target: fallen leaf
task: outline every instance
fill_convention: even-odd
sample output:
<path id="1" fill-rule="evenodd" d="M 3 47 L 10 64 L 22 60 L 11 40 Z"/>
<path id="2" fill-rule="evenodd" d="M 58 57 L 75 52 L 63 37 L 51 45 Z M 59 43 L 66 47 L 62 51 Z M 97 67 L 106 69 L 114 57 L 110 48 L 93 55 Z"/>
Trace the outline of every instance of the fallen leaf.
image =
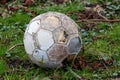
<path id="1" fill-rule="evenodd" d="M 68 2 L 70 0 L 64 0 L 64 2 Z"/>
<path id="2" fill-rule="evenodd" d="M 11 6 L 7 6 L 7 10 L 11 10 Z"/>
<path id="3" fill-rule="evenodd" d="M 103 8 L 99 5 L 95 5 L 97 6 L 93 8 L 93 11 L 98 12 L 103 11 Z"/>
<path id="4" fill-rule="evenodd" d="M 26 6 L 28 6 L 35 3 L 35 0 L 26 0 L 24 4 Z"/>
<path id="5" fill-rule="evenodd" d="M 5 12 L 3 12 L 2 15 L 3 18 L 5 18 L 9 15 Z"/>
<path id="6" fill-rule="evenodd" d="M 22 5 L 18 5 L 18 8 L 24 8 L 24 6 Z"/>
<path id="7" fill-rule="evenodd" d="M 23 8 L 25 12 L 29 12 L 29 9 L 26 7 Z"/>
<path id="8" fill-rule="evenodd" d="M 0 2 L 1 4 L 5 4 L 6 2 L 6 0 L 1 0 Z"/>
<path id="9" fill-rule="evenodd" d="M 80 59 L 79 63 L 82 69 L 85 68 L 85 63 L 84 59 L 85 61 L 83 53 L 80 57 Z"/>

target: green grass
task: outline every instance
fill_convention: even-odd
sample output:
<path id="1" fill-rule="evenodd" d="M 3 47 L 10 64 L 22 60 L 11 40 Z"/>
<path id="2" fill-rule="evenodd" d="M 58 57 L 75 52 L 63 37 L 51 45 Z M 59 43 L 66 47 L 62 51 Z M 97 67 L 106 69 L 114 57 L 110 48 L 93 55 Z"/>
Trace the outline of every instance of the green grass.
<path id="1" fill-rule="evenodd" d="M 10 47 L 14 45 L 19 43 L 23 43 L 23 39 L 24 33 L 26 26 L 33 17 L 32 17 L 31 13 L 27 13 L 23 12 L 20 8 L 20 10 L 14 12 L 14 14 L 7 16 L 9 17 L 4 18 L 0 18 L 0 79 L 9 80 L 43 80 L 41 79 L 48 80 L 53 80 L 51 79 L 58 80 L 74 80 L 78 79 L 67 69 L 71 66 L 67 66 L 63 68 L 61 68 L 56 71 L 56 69 L 44 69 L 40 67 L 35 66 L 33 63 L 29 62 L 29 58 L 26 54 L 23 46 L 16 47 L 16 48 L 8 52 L 7 51 Z M 84 53 L 81 50 L 78 57 L 79 58 L 83 53 L 85 58 L 86 66 L 82 69 L 73 69 L 76 73 L 85 78 L 85 80 L 102 80 L 104 79 L 109 80 L 112 78 L 110 77 L 115 77 L 120 75 L 120 57 L 119 59 L 120 53 L 120 27 L 120 23 L 115 23 L 111 24 L 107 23 L 100 23 L 88 30 L 80 23 L 78 23 L 81 27 L 82 28 L 81 33 L 84 49 Z M 84 10 L 84 8 L 82 4 L 73 3 L 69 2 L 70 3 L 61 4 L 59 5 L 50 3 L 46 3 L 46 6 L 43 8 L 36 6 L 29 7 L 29 9 L 34 11 L 38 14 L 43 13 L 49 11 L 54 11 L 61 12 L 66 14 L 70 12 L 74 12 L 79 11 L 77 12 Z M 105 66 L 95 68 L 97 69 L 90 70 L 91 66 L 94 66 L 93 62 L 97 61 L 101 63 L 108 60 L 110 60 L 114 61 L 110 64 L 112 65 L 105 64 Z M 71 13 L 70 17 L 76 21 L 77 20 L 77 16 Z M 13 63 L 9 62 L 13 60 Z M 112 25 L 112 29 L 111 26 Z"/>

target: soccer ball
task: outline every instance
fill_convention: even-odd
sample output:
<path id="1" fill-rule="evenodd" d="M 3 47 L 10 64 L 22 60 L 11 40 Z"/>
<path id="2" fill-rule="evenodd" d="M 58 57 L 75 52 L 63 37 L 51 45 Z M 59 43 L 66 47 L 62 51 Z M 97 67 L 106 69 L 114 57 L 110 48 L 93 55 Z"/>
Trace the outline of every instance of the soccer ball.
<path id="1" fill-rule="evenodd" d="M 42 67 L 46 67 L 53 68 L 61 67 L 62 65 L 63 60 L 64 60 L 68 57 L 72 55 L 76 56 L 79 52 L 81 47 L 81 39 L 79 35 L 78 29 L 78 25 L 71 19 L 67 16 L 61 13 L 55 12 L 49 12 L 39 15 L 31 20 L 26 29 L 24 36 L 24 44 L 26 52 L 30 58 L 33 62 L 34 63 Z"/>

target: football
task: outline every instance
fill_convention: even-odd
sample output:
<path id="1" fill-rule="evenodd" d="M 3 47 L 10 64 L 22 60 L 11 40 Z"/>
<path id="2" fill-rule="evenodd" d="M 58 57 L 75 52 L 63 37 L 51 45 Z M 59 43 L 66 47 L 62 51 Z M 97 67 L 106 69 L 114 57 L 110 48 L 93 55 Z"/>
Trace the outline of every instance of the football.
<path id="1" fill-rule="evenodd" d="M 24 34 L 24 44 L 26 52 L 33 63 L 37 64 L 38 66 L 52 68 L 57 68 L 62 66 L 62 61 L 71 56 L 75 56 L 79 53 L 81 46 L 81 39 L 80 35 L 78 31 L 78 25 L 70 18 L 64 14 L 56 12 L 48 12 L 39 15 L 32 19 L 29 23 Z"/>

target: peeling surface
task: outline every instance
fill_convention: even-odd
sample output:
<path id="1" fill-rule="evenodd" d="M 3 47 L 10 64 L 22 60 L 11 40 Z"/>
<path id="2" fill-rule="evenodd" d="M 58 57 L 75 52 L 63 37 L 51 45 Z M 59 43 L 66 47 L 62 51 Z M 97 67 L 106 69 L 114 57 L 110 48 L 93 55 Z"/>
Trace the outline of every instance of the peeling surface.
<path id="1" fill-rule="evenodd" d="M 52 31 L 59 27 L 61 24 L 61 23 L 57 17 L 53 16 L 48 16 L 50 17 L 46 17 L 46 18 L 41 20 L 41 24 L 43 29 L 46 29 Z"/>
<path id="2" fill-rule="evenodd" d="M 68 39 L 68 35 L 66 31 L 62 28 L 62 27 L 57 29 L 53 32 L 53 36 L 56 43 L 62 43 L 66 44 Z"/>
<path id="3" fill-rule="evenodd" d="M 33 34 L 37 32 L 39 30 L 40 26 L 40 20 L 36 20 L 38 21 L 34 21 L 30 23 L 28 29 L 28 33 Z"/>
<path id="4" fill-rule="evenodd" d="M 25 49 L 28 54 L 32 54 L 32 53 L 34 50 L 35 49 L 33 37 L 30 35 L 26 33 L 24 39 L 24 43 Z"/>
<path id="5" fill-rule="evenodd" d="M 49 57 L 51 61 L 60 62 L 64 60 L 67 56 L 67 51 L 65 46 L 59 44 L 55 44 L 47 51 L 49 52 L 47 52 Z"/>
<path id="6" fill-rule="evenodd" d="M 39 46 L 40 46 L 40 49 L 44 50 L 48 50 L 46 49 L 50 48 L 50 45 L 51 47 L 54 42 L 52 35 L 52 32 L 45 30 L 41 29 L 37 34 L 36 38 L 37 38 Z"/>

